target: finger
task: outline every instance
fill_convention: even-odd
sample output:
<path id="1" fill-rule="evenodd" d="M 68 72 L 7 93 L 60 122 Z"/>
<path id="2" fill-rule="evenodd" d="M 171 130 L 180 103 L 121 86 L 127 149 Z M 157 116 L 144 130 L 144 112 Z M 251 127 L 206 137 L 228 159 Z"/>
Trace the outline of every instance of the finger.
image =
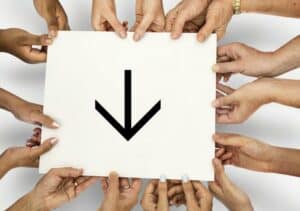
<path id="1" fill-rule="evenodd" d="M 105 194 L 107 190 L 109 185 L 108 186 L 107 179 L 109 178 L 104 177 L 100 177 L 100 181 L 102 189 L 102 190 Z"/>
<path id="2" fill-rule="evenodd" d="M 131 187 L 136 193 L 140 193 L 139 192 L 142 186 L 142 180 L 138 178 L 133 178 L 132 181 Z"/>
<path id="3" fill-rule="evenodd" d="M 32 152 L 31 150 L 32 156 L 37 158 L 41 156 L 43 154 L 51 150 L 52 147 L 58 143 L 58 139 L 56 138 L 51 138 L 45 141 L 39 146 L 35 148 L 32 148 Z"/>
<path id="4" fill-rule="evenodd" d="M 216 87 L 217 89 L 218 90 L 223 92 L 228 95 L 229 94 L 231 94 L 236 90 L 228 86 L 226 86 L 220 83 L 217 83 Z"/>
<path id="5" fill-rule="evenodd" d="M 68 167 L 64 167 L 66 168 L 54 168 L 49 171 L 48 175 L 52 176 L 53 175 L 58 176 L 62 178 L 76 178 L 82 175 L 83 173 L 83 169 L 79 169 Z"/>
<path id="6" fill-rule="evenodd" d="M 84 191 L 92 185 L 96 183 L 99 179 L 98 177 L 88 177 L 85 181 L 81 182 L 79 182 L 79 184 L 76 188 L 76 195 L 77 195 Z"/>
<path id="7" fill-rule="evenodd" d="M 215 182 L 209 182 L 208 185 L 209 188 L 212 193 L 218 198 L 224 197 L 223 196 L 223 192 L 221 188 L 217 183 L 218 182 L 213 181 Z"/>
<path id="8" fill-rule="evenodd" d="M 218 158 L 224 154 L 225 150 L 226 149 L 222 148 L 218 150 L 217 151 L 215 155 L 216 158 Z"/>
<path id="9" fill-rule="evenodd" d="M 169 187 L 168 193 L 168 197 L 171 198 L 175 195 L 180 194 L 184 193 L 183 192 L 183 188 L 181 184 L 179 185 L 174 186 L 170 188 Z"/>
<path id="10" fill-rule="evenodd" d="M 200 205 L 203 210 L 211 210 L 212 202 L 212 198 L 211 194 L 207 188 L 200 182 L 192 182 L 192 184 L 196 192 L 197 197 L 200 202 Z"/>
<path id="11" fill-rule="evenodd" d="M 228 95 L 226 96 L 220 97 L 216 99 L 212 102 L 212 106 L 216 108 L 221 108 L 225 106 L 225 107 L 230 106 L 232 106 L 236 102 L 234 97 L 233 94 L 232 95 Z"/>
<path id="12" fill-rule="evenodd" d="M 113 200 L 114 199 L 118 196 L 119 190 L 119 177 L 117 173 L 115 172 L 111 172 L 109 175 L 109 186 L 107 192 L 108 190 L 107 196 L 108 198 Z"/>
<path id="13" fill-rule="evenodd" d="M 241 60 L 236 60 L 234 61 L 218 63 L 213 66 L 213 71 L 217 73 L 242 73 L 243 71 L 243 62 L 242 64 Z"/>
<path id="14" fill-rule="evenodd" d="M 123 189 L 129 189 L 130 187 L 130 185 L 129 178 L 121 178 L 120 181 L 120 187 Z"/>
<path id="15" fill-rule="evenodd" d="M 193 187 L 191 182 L 186 178 L 184 178 L 183 181 L 182 186 L 183 184 L 183 188 L 185 195 L 186 201 L 188 209 L 191 210 L 196 209 L 198 207 L 198 203 L 195 197 L 195 195 Z"/>
<path id="16" fill-rule="evenodd" d="M 56 15 L 58 19 L 58 24 L 59 30 L 70 30 L 70 26 L 69 26 L 67 14 L 65 12 L 60 2 L 58 2 L 58 6 L 56 8 L 56 14 L 58 15 Z"/>
<path id="17" fill-rule="evenodd" d="M 135 33 L 134 31 L 133 39 L 136 41 L 140 40 L 144 35 L 147 30 L 150 26 L 153 21 L 154 17 L 151 15 L 145 15 L 140 23 L 136 28 Z"/>
<path id="18" fill-rule="evenodd" d="M 53 41 L 52 39 L 47 36 L 49 35 L 37 35 L 29 33 L 28 33 L 20 40 L 20 44 L 23 45 L 33 46 L 31 45 L 46 46 L 51 45 Z"/>
<path id="19" fill-rule="evenodd" d="M 144 194 L 153 194 L 155 191 L 156 186 L 158 182 L 155 180 L 151 180 L 147 185 L 145 189 Z"/>
<path id="20" fill-rule="evenodd" d="M 40 110 L 36 110 L 31 113 L 31 118 L 32 122 L 34 122 L 49 128 L 55 129 L 59 127 L 58 123 L 56 123 L 50 116 L 43 114 Z"/>
<path id="21" fill-rule="evenodd" d="M 51 38 L 55 38 L 57 36 L 57 32 L 59 28 L 58 19 L 57 21 L 56 14 L 56 1 L 49 1 L 47 5 L 47 8 L 45 9 L 46 13 L 44 16 L 45 19 L 47 23 L 48 27 L 49 37 Z"/>
<path id="22" fill-rule="evenodd" d="M 183 10 L 181 10 L 178 14 L 174 22 L 174 24 L 172 28 L 171 34 L 171 38 L 176 39 L 178 39 L 181 35 L 183 31 L 184 25 L 188 18 L 188 14 Z"/>
<path id="23" fill-rule="evenodd" d="M 182 194 L 178 194 L 173 196 L 169 201 L 169 204 L 172 205 L 176 205 L 176 206 L 180 205 L 181 202 L 185 201 L 185 197 L 183 192 Z"/>
<path id="24" fill-rule="evenodd" d="M 166 16 L 166 20 L 165 31 L 167 32 L 171 32 L 173 24 L 176 18 L 177 13 L 176 10 L 176 9 L 172 9 L 172 10 L 168 12 Z"/>
<path id="25" fill-rule="evenodd" d="M 214 23 L 213 19 L 208 19 L 204 25 L 200 30 L 197 35 L 197 38 L 199 42 L 204 42 L 210 35 L 214 30 L 215 28 L 215 21 Z"/>
<path id="26" fill-rule="evenodd" d="M 126 38 L 127 34 L 125 29 L 121 22 L 118 19 L 115 13 L 114 12 L 110 12 L 107 16 L 106 18 L 107 20 L 113 28 L 118 35 L 122 38 Z"/>
<path id="27" fill-rule="evenodd" d="M 223 155 L 218 158 L 222 161 L 222 162 L 231 158 L 232 158 L 233 154 L 232 152 L 228 152 Z"/>
<path id="28" fill-rule="evenodd" d="M 217 143 L 223 146 L 230 146 L 239 147 L 243 145 L 243 141 L 239 138 L 239 136 L 232 134 L 227 134 L 217 133 L 213 135 L 213 140 Z"/>
<path id="29" fill-rule="evenodd" d="M 231 183 L 225 173 L 224 168 L 220 160 L 215 158 L 213 160 L 213 164 L 215 172 L 215 177 L 218 182 L 219 182 L 221 188 L 222 187 L 231 187 Z"/>
<path id="30" fill-rule="evenodd" d="M 223 27 L 221 27 L 216 30 L 217 38 L 218 41 L 222 39 L 224 36 L 226 32 L 226 29 L 227 25 Z"/>
<path id="31" fill-rule="evenodd" d="M 165 211 L 163 210 L 168 210 L 169 205 L 168 201 L 167 190 L 168 192 L 167 187 L 167 185 L 165 177 L 161 177 L 160 182 L 158 184 L 158 205 L 157 203 L 158 210 Z"/>

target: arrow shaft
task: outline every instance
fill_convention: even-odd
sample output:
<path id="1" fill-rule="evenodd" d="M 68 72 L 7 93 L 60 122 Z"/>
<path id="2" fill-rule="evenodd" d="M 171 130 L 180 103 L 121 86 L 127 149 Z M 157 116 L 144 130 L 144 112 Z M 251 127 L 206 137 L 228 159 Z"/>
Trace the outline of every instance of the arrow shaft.
<path id="1" fill-rule="evenodd" d="M 125 86 L 124 91 L 125 89 L 124 94 L 125 105 L 124 108 L 124 125 L 125 129 L 131 129 L 132 123 L 132 86 L 131 75 L 131 71 L 129 70 L 125 70 L 124 85 Z"/>

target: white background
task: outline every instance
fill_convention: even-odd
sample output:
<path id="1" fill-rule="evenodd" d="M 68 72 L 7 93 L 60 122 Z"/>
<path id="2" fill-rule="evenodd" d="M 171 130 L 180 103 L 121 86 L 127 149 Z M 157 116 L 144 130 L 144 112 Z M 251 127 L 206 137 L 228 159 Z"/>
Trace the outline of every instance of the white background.
<path id="1" fill-rule="evenodd" d="M 248 171 L 232 167 L 226 167 L 227 175 L 249 195 L 256 210 L 266 211 L 270 210 L 277 211 L 287 210 L 291 211 L 300 209 L 300 181 L 295 177 L 271 174 L 267 174 Z M 300 115 L 299 110 L 278 105 L 271 104 L 262 108 L 245 123 L 237 126 L 218 126 L 216 130 L 235 132 L 254 137 L 275 145 L 299 148 L 300 144 Z M 300 33 L 300 20 L 250 14 L 252 15 L 242 15 L 234 17 L 230 24 L 225 39 L 219 44 L 240 41 L 263 50 L 274 50 Z M 42 103 L 43 96 L 44 76 L 45 65 L 29 65 L 9 55 L 1 54 L 0 61 L 0 86 L 30 101 Z M 43 33 L 47 32 L 45 23 L 36 13 L 30 0 L 0 0 L 0 28 L 19 27 L 35 33 Z M 24 194 L 30 190 L 40 177 L 36 170 L 19 168 L 8 173 L 0 183 L 0 210 L 3 210 Z M 8 112 L 0 111 L 0 151 L 4 151 L 8 147 L 16 145 L 23 145 L 26 139 L 30 137 L 33 126 L 22 123 L 14 119 Z M 62 1 L 69 16 L 70 24 L 73 30 L 91 30 L 90 21 L 90 14 L 91 2 L 87 0 L 68 1 Z M 71 203 L 57 210 L 96 210 L 102 197 L 99 184 L 96 184 Z M 118 9 L 121 19 L 127 19 L 132 23 L 134 19 L 134 1 L 117 0 Z M 233 87 L 238 87 L 252 78 L 235 76 L 230 83 Z M 300 79 L 300 71 L 296 70 L 281 77 Z M 165 6 L 166 10 L 177 3 L 177 1 L 165 0 Z M 214 210 L 224 210 L 223 206 L 215 200 Z M 138 206 L 135 210 L 141 210 Z M 184 210 L 182 207 L 177 210 Z"/>

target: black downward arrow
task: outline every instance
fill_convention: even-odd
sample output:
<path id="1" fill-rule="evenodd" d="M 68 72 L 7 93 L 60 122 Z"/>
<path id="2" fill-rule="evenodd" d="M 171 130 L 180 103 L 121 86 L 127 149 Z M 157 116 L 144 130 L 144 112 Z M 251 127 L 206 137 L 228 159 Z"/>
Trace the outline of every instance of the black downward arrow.
<path id="1" fill-rule="evenodd" d="M 124 127 L 96 100 L 95 101 L 95 109 L 114 127 L 128 142 L 154 115 L 160 110 L 161 106 L 161 101 L 159 101 L 139 120 L 132 128 L 132 106 L 131 75 L 131 70 L 125 70 L 125 82 L 124 80 L 125 88 L 125 93 L 124 118 Z"/>

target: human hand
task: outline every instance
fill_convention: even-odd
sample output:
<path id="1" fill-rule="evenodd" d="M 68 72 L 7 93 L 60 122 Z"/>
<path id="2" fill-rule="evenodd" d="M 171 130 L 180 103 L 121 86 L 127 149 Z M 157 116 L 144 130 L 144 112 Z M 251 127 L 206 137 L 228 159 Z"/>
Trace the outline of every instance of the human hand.
<path id="1" fill-rule="evenodd" d="M 209 183 L 209 188 L 212 193 L 231 211 L 253 211 L 253 209 L 250 201 L 247 195 L 234 184 L 231 182 L 225 173 L 224 168 L 221 163 L 221 161 L 217 159 L 213 159 L 213 164 L 215 171 L 215 181 Z"/>
<path id="2" fill-rule="evenodd" d="M 140 40 L 143 36 L 146 31 L 158 32 L 162 32 L 164 30 L 165 24 L 165 18 L 164 13 L 163 4 L 162 0 L 154 0 L 150 1 L 146 0 L 136 0 L 136 20 L 134 25 L 131 30 L 135 32 L 133 38 L 136 41 Z"/>
<path id="3" fill-rule="evenodd" d="M 123 24 L 119 21 L 117 16 L 116 14 L 116 10 L 115 1 L 113 0 L 93 0 L 92 13 L 92 25 L 95 31 L 110 31 L 113 29 L 121 38 L 125 38 L 127 35 L 126 30 L 127 32 L 127 24 L 125 21 Z"/>
<path id="4" fill-rule="evenodd" d="M 32 191 L 16 202 L 13 206 L 8 209 L 8 211 L 21 210 L 51 210 L 57 208 L 63 204 L 68 202 L 75 198 L 82 192 L 95 182 L 96 182 L 97 178 L 93 177 L 83 177 L 82 175 L 83 171 L 81 169 L 67 168 L 60 168 L 56 169 L 52 169 L 40 180 Z"/>
<path id="5" fill-rule="evenodd" d="M 49 35 L 35 35 L 21 29 L 13 28 L 10 29 L 0 30 L 0 51 L 6 52 L 11 54 L 19 58 L 25 62 L 32 64 L 44 62 L 46 61 L 46 52 L 42 48 L 42 46 L 47 46 L 52 43 L 52 39 L 47 36 Z M 35 45 L 41 46 L 41 49 L 34 48 Z"/>
<path id="6" fill-rule="evenodd" d="M 273 52 L 262 52 L 250 47 L 240 43 L 233 43 L 231 44 L 225 45 L 218 48 L 217 52 L 218 56 L 218 63 L 213 66 L 213 70 L 218 74 L 222 75 L 240 73 L 244 75 L 256 77 L 273 77 L 279 75 L 280 71 L 277 70 L 280 66 L 277 59 L 274 59 L 275 55 Z"/>
<path id="7" fill-rule="evenodd" d="M 41 144 L 40 141 L 36 140 L 39 138 L 30 138 L 32 139 L 28 140 L 26 146 L 22 147 L 12 147 L 6 150 L 2 155 L 4 160 L 6 160 L 5 165 L 7 165 L 7 169 L 11 169 L 19 167 L 31 167 L 35 168 L 39 166 L 39 160 L 40 156 L 52 149 L 52 147 L 59 141 L 55 138 L 52 138 L 48 139 Z M 35 131 L 35 134 L 32 136 L 37 136 Z"/>
<path id="8" fill-rule="evenodd" d="M 50 117 L 44 114 L 43 113 L 43 106 L 25 101 L 19 98 L 14 104 L 14 105 L 11 111 L 16 118 L 20 120 L 28 123 L 35 124 L 42 126 L 43 126 L 54 129 L 59 127 L 58 123 L 57 123 Z"/>
<path id="9" fill-rule="evenodd" d="M 235 134 L 228 134 L 218 133 L 213 136 L 214 141 L 215 141 L 218 148 L 219 148 L 216 153 L 216 158 L 220 159 L 223 164 L 228 164 L 247 169 L 258 171 L 266 172 L 270 172 L 272 168 L 272 162 L 276 156 L 276 151 L 274 147 L 251 138 Z"/>
<path id="10" fill-rule="evenodd" d="M 228 0 L 203 0 L 199 1 L 193 0 L 184 0 L 179 4 L 167 14 L 166 31 L 171 32 L 171 37 L 175 39 L 179 38 L 183 31 L 192 32 L 198 32 L 197 39 L 201 42 L 205 41 L 209 36 L 212 32 L 216 32 L 218 39 L 221 39 L 224 35 L 228 24 L 233 14 L 232 1 Z"/>
<path id="11" fill-rule="evenodd" d="M 236 90 L 218 83 L 217 85 L 217 89 L 225 93 L 225 96 L 218 96 L 216 100 L 213 103 L 213 105 L 216 109 L 216 119 L 218 123 L 239 123 L 243 122 L 249 118 L 259 107 L 265 104 L 269 103 L 273 101 L 271 92 L 272 88 L 272 82 L 268 79 L 259 79 L 255 81 L 247 84 L 243 86 Z"/>
<path id="12" fill-rule="evenodd" d="M 168 187 L 165 178 L 161 178 L 160 181 L 155 180 L 151 180 L 148 184 L 143 195 L 142 202 L 141 200 L 141 205 L 144 211 L 167 211 L 171 209 L 169 209 L 168 196 Z"/>
<path id="13" fill-rule="evenodd" d="M 63 7 L 59 1 L 60 0 L 33 0 L 34 5 L 37 11 L 42 18 L 44 18 L 47 23 L 49 36 L 51 38 L 55 38 L 57 35 L 57 31 L 60 30 L 70 30 L 69 24 L 68 22 L 68 18 L 65 12 Z"/>
<path id="14" fill-rule="evenodd" d="M 138 200 L 138 195 L 141 188 L 142 183 L 140 179 L 132 179 L 132 181 L 130 185 L 129 180 L 130 179 L 124 178 L 119 179 L 118 174 L 114 172 L 113 172 L 109 174 L 109 178 L 102 177 L 100 180 L 101 181 L 102 189 L 104 193 L 104 198 L 100 208 L 98 209 L 101 211 L 129 211 L 137 204 Z"/>

